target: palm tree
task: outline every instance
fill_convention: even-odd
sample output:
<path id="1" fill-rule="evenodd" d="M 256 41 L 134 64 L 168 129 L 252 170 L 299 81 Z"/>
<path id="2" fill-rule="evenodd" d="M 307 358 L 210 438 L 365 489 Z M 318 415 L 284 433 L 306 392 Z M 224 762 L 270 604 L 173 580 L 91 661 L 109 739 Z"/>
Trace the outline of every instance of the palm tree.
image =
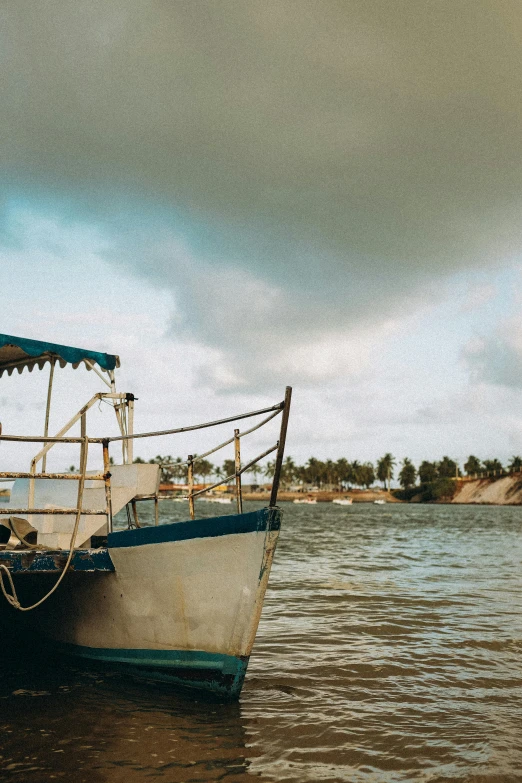
<path id="1" fill-rule="evenodd" d="M 509 467 L 510 472 L 520 472 L 522 469 L 522 457 L 518 456 L 513 456 L 510 462 L 508 467 Z"/>
<path id="2" fill-rule="evenodd" d="M 399 474 L 399 480 L 401 485 L 404 489 L 408 489 L 409 487 L 414 486 L 417 472 L 414 465 L 409 458 L 405 457 L 403 461 L 401 470 Z"/>
<path id="3" fill-rule="evenodd" d="M 349 483 L 350 479 L 350 466 L 346 458 L 339 458 L 336 463 L 336 474 L 340 492 L 342 491 L 344 483 Z"/>
<path id="4" fill-rule="evenodd" d="M 254 477 L 254 481 L 257 485 L 258 482 L 257 479 L 259 475 L 263 473 L 263 469 L 261 465 L 258 464 L 260 463 L 255 463 L 249 470 L 248 472 Z"/>
<path id="5" fill-rule="evenodd" d="M 358 482 L 364 486 L 368 489 L 375 481 L 375 473 L 373 464 L 371 462 L 367 462 L 359 467 L 359 473 Z"/>
<path id="6" fill-rule="evenodd" d="M 222 470 L 223 478 L 226 478 L 230 476 L 235 473 L 235 460 L 231 459 L 226 459 L 223 463 Z M 229 479 L 230 482 L 233 479 Z"/>
<path id="7" fill-rule="evenodd" d="M 275 469 L 275 460 L 271 461 L 268 461 L 265 466 L 263 472 L 265 477 L 269 478 L 273 478 L 274 477 Z"/>
<path id="8" fill-rule="evenodd" d="M 321 461 L 314 457 L 310 457 L 305 467 L 306 482 L 313 485 L 321 485 L 322 474 L 324 473 L 324 465 Z"/>
<path id="9" fill-rule="evenodd" d="M 499 474 L 503 472 L 503 467 L 500 461 L 496 458 L 491 460 L 484 460 L 484 467 L 488 473 Z"/>
<path id="10" fill-rule="evenodd" d="M 351 480 L 356 486 L 360 485 L 360 471 L 361 465 L 359 461 L 355 460 L 350 463 L 350 468 Z"/>
<path id="11" fill-rule="evenodd" d="M 297 467 L 294 461 L 291 456 L 287 456 L 284 461 L 281 468 L 281 481 L 282 485 L 287 485 L 291 484 L 294 480 L 296 476 L 296 471 Z"/>
<path id="12" fill-rule="evenodd" d="M 176 459 L 172 461 L 172 465 L 170 467 L 170 472 L 172 477 L 182 481 L 186 483 L 187 479 L 188 467 L 186 463 L 181 457 L 177 457 Z"/>
<path id="13" fill-rule="evenodd" d="M 474 455 L 470 455 L 464 465 L 464 469 L 468 476 L 479 473 L 482 469 L 482 465 L 480 460 L 476 457 Z"/>
<path id="14" fill-rule="evenodd" d="M 160 465 L 160 469 L 161 481 L 165 483 L 171 483 L 173 478 L 183 478 L 186 474 L 186 466 L 179 457 L 174 460 L 171 455 L 162 456 L 158 454 L 156 457 L 149 460 L 149 464 L 156 464 Z"/>
<path id="15" fill-rule="evenodd" d="M 458 478 L 460 472 L 458 467 L 458 463 L 454 460 L 447 456 L 443 456 L 442 460 L 438 463 L 438 471 L 439 477 L 444 478 Z"/>
<path id="16" fill-rule="evenodd" d="M 225 478 L 226 475 L 223 470 L 223 467 L 219 465 L 215 465 L 214 468 L 213 473 L 216 480 L 216 481 L 220 481 Z"/>
<path id="17" fill-rule="evenodd" d="M 203 477 L 203 483 L 205 484 L 207 483 L 207 479 L 214 471 L 214 465 L 209 461 L 205 459 L 195 461 L 195 468 L 197 468 L 197 475 Z"/>
<path id="18" fill-rule="evenodd" d="M 337 477 L 336 464 L 329 458 L 324 464 L 324 476 L 329 489 L 330 489 L 333 484 L 337 482 Z"/>
<path id="19" fill-rule="evenodd" d="M 419 480 L 423 484 L 434 482 L 438 476 L 438 469 L 436 463 L 424 460 L 420 465 L 418 471 Z"/>
<path id="20" fill-rule="evenodd" d="M 391 481 L 394 477 L 393 469 L 396 463 L 395 459 L 391 453 L 387 453 L 377 462 L 377 476 L 379 480 L 383 482 L 384 488 L 387 484 L 388 492 L 390 489 L 390 485 Z"/>

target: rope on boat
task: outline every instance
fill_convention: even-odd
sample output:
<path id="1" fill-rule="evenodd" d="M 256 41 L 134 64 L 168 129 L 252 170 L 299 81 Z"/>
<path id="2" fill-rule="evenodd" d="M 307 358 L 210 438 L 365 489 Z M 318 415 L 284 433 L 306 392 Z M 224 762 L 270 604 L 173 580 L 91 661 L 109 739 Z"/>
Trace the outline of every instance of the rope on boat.
<path id="1" fill-rule="evenodd" d="M 54 586 L 45 596 L 31 606 L 22 606 L 18 598 L 11 573 L 7 566 L 0 562 L 0 586 L 5 598 L 10 605 L 22 612 L 30 612 L 49 598 L 59 586 L 68 570 L 75 551 L 74 547 L 83 510 L 79 508 L 76 514 L 76 518 L 69 548 L 69 554 L 63 570 Z M 4 571 L 6 572 L 11 590 L 10 595 L 5 588 L 4 579 Z"/>
<path id="2" fill-rule="evenodd" d="M 26 607 L 21 606 L 16 591 L 11 573 L 5 564 L 0 564 L 0 585 L 3 595 L 11 606 L 21 611 L 29 611 L 36 608 L 46 601 L 55 591 L 62 581 L 71 563 L 75 550 L 74 546 L 75 544 L 81 517 L 81 509 L 79 508 L 77 514 L 70 545 L 70 551 L 64 568 L 53 588 L 43 597 L 33 605 Z M 11 594 L 6 590 L 4 580 L 4 572 L 6 572 L 8 577 Z"/>
<path id="3" fill-rule="evenodd" d="M 10 529 L 18 539 L 19 541 L 25 548 L 39 551 L 46 550 L 52 550 L 52 547 L 49 547 L 42 544 L 32 544 L 26 540 L 24 536 L 20 534 L 15 525 L 14 521 L 17 517 L 8 517 L 7 523 Z"/>
<path id="4" fill-rule="evenodd" d="M 87 461 L 87 451 L 88 439 L 84 435 L 80 469 L 81 475 L 79 482 L 77 512 L 69 548 L 69 554 L 64 568 L 57 581 L 50 591 L 38 601 L 30 606 L 24 607 L 20 604 L 11 573 L 5 564 L 0 563 L 0 585 L 2 592 L 8 603 L 16 609 L 23 612 L 32 610 L 36 608 L 46 601 L 56 590 L 64 578 L 70 566 L 75 550 L 75 545 L 82 514 L 82 503 Z M 4 582 L 4 572 L 6 572 L 8 577 L 11 593 L 7 592 Z"/>

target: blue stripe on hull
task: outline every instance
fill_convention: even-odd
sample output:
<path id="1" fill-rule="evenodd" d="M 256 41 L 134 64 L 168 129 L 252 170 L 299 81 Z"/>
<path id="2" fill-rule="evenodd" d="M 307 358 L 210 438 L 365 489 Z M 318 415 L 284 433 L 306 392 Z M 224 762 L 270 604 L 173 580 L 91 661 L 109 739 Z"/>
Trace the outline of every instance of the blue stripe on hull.
<path id="1" fill-rule="evenodd" d="M 64 643 L 54 643 L 58 652 L 123 667 L 131 667 L 130 672 L 137 676 L 179 684 L 189 687 L 203 689 L 232 698 L 239 697 L 248 664 L 248 656 L 237 657 L 224 654 L 189 650 L 161 650 L 96 648 Z"/>
<path id="2" fill-rule="evenodd" d="M 267 508 L 257 511 L 234 515 L 182 522 L 165 524 L 155 527 L 146 527 L 110 533 L 108 537 L 108 548 L 129 547 L 200 538 L 214 537 L 227 535 L 280 529 L 281 513 L 278 508 Z"/>
<path id="3" fill-rule="evenodd" d="M 29 550 L 0 551 L 0 563 L 8 567 L 13 574 L 58 573 L 62 572 L 69 554 L 68 550 L 45 551 Z M 97 549 L 79 549 L 74 552 L 69 568 L 70 572 L 111 572 L 115 570 L 107 548 Z"/>

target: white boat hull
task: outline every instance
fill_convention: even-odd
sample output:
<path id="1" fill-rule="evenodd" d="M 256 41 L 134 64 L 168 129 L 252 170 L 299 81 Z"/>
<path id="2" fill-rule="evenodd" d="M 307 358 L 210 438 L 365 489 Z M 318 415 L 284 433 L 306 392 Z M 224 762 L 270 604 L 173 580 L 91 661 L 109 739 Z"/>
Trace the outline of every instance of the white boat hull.
<path id="1" fill-rule="evenodd" d="M 280 525 L 280 512 L 274 508 L 256 512 L 118 532 L 110 535 L 108 549 L 114 568 L 112 573 L 70 573 L 55 595 L 39 610 L 31 612 L 40 629 L 66 652 L 92 659 L 131 666 L 136 673 L 152 678 L 171 680 L 236 697 L 240 692 L 257 629 Z M 27 578 L 20 574 L 17 584 Z"/>

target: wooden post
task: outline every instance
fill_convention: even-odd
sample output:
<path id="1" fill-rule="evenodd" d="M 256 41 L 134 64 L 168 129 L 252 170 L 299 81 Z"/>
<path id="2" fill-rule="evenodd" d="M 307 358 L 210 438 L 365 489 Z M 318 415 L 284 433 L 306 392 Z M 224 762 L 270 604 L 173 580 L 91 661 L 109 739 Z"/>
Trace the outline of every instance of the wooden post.
<path id="1" fill-rule="evenodd" d="M 238 515 L 242 513 L 242 497 L 241 476 L 240 472 L 241 468 L 240 449 L 240 442 L 239 429 L 234 429 L 234 434 L 235 467 L 235 484 L 237 508 Z"/>
<path id="2" fill-rule="evenodd" d="M 112 511 L 111 488 L 111 482 L 109 450 L 109 441 L 104 439 L 102 444 L 103 450 L 104 480 L 106 503 L 106 508 L 105 512 L 107 519 L 107 532 L 111 533 L 113 529 Z"/>
<path id="3" fill-rule="evenodd" d="M 292 387 L 286 387 L 284 403 L 278 447 L 275 463 L 274 475 L 270 500 L 270 507 L 276 506 L 277 501 L 277 497 L 283 460 L 290 409 L 292 392 Z"/>
<path id="4" fill-rule="evenodd" d="M 193 455 L 188 455 L 188 480 L 189 492 L 188 497 L 190 518 L 195 520 L 194 498 L 193 494 L 194 488 L 194 476 L 193 459 Z"/>
<path id="5" fill-rule="evenodd" d="M 158 526 L 159 522 L 159 498 L 156 496 L 154 499 L 155 520 L 155 525 Z"/>
<path id="6" fill-rule="evenodd" d="M 49 421 L 52 390 L 53 378 L 56 358 L 52 358 L 50 365 L 50 372 L 48 386 L 46 409 L 45 421 L 44 428 L 44 437 L 48 437 Z M 44 454 L 42 465 L 42 472 L 46 473 L 46 454 Z"/>

